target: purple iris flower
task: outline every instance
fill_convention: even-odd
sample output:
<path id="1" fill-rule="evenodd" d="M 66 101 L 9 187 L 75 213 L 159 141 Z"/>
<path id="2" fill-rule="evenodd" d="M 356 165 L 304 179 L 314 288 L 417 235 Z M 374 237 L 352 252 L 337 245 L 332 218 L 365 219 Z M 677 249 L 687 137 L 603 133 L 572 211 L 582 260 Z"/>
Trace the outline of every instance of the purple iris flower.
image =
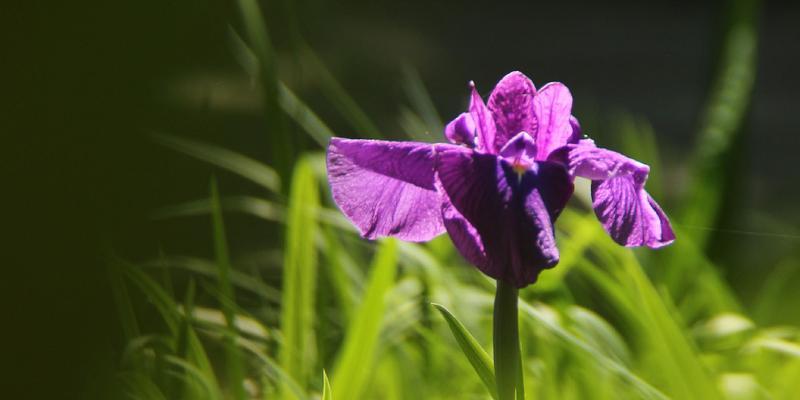
<path id="1" fill-rule="evenodd" d="M 554 236 L 553 224 L 573 193 L 574 177 L 591 179 L 593 207 L 598 218 L 611 237 L 621 245 L 657 248 L 672 243 L 674 235 L 666 215 L 644 189 L 650 167 L 615 152 L 597 147 L 590 139 L 583 139 L 578 121 L 571 115 L 572 97 L 566 86 L 557 82 L 547 84 L 537 91 L 531 80 L 520 72 L 511 72 L 498 83 L 485 104 L 472 83 L 469 109 L 447 125 L 444 134 L 452 144 L 434 144 L 333 138 L 328 148 L 327 167 L 334 201 L 367 239 L 390 236 L 409 241 L 427 241 L 446 231 L 463 257 L 486 274 L 520 288 L 535 282 L 540 272 L 557 264 L 559 255 Z"/>

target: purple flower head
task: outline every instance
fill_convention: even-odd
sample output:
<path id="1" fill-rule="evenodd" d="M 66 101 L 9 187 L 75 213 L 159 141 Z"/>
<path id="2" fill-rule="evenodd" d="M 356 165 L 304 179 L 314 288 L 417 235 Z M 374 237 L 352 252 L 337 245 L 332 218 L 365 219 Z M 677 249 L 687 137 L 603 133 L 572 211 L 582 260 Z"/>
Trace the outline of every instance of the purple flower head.
<path id="1" fill-rule="evenodd" d="M 657 248 L 671 243 L 675 239 L 666 215 L 644 189 L 650 167 L 615 152 L 597 147 L 591 140 L 581 138 L 580 124 L 571 114 L 572 95 L 562 83 L 550 83 L 537 90 L 529 78 L 519 72 L 511 72 L 499 82 L 485 104 L 472 82 L 469 109 L 445 126 L 445 136 L 451 143 L 433 144 L 333 138 L 328 149 L 327 165 L 334 201 L 367 239 L 390 236 L 410 241 L 426 241 L 446 231 L 463 257 L 489 276 L 522 287 L 535 282 L 540 272 L 557 264 L 559 255 L 554 236 L 553 224 L 571 196 L 575 176 L 591 179 L 593 207 L 598 218 L 611 237 L 621 245 Z"/>

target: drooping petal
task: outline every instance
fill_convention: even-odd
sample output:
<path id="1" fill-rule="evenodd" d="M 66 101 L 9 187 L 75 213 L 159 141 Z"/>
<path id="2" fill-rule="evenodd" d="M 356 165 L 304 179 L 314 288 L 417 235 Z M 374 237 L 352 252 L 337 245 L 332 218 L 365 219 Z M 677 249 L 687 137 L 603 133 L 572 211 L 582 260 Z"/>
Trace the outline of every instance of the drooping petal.
<path id="1" fill-rule="evenodd" d="M 553 163 L 536 163 L 527 171 L 517 172 L 510 163 L 500 157 L 450 145 L 436 145 L 436 172 L 437 182 L 443 195 L 442 210 L 445 226 L 455 245 L 467 260 L 489 276 L 522 287 L 535 282 L 541 270 L 554 266 L 558 261 L 559 256 L 553 235 L 553 221 L 565 204 L 572 191 L 572 185 L 565 168 Z"/>
<path id="2" fill-rule="evenodd" d="M 507 141 L 522 131 L 533 133 L 537 131 L 537 120 L 533 108 L 534 99 L 537 95 L 535 87 L 531 80 L 520 72 L 515 71 L 508 74 L 499 81 L 490 96 L 488 103 L 488 107 L 494 119 L 496 128 L 496 136 L 494 141 L 496 149 L 501 149 Z"/>
<path id="3" fill-rule="evenodd" d="M 516 167 L 526 167 L 533 164 L 536 151 L 536 146 L 532 137 L 526 132 L 521 132 L 510 139 L 500 151 L 498 154 L 510 162 Z"/>
<path id="4" fill-rule="evenodd" d="M 649 166 L 612 151 L 596 147 L 591 140 L 581 140 L 579 144 L 566 146 L 554 152 L 549 159 L 564 162 L 568 167 L 571 174 L 592 180 L 592 193 L 593 207 L 597 216 L 610 236 L 618 243 L 625 246 L 645 246 L 656 248 L 670 244 L 675 238 L 667 216 L 644 189 L 649 171 Z"/>
<path id="5" fill-rule="evenodd" d="M 566 86 L 558 82 L 547 84 L 540 89 L 533 102 L 533 108 L 535 117 L 538 122 L 538 129 L 534 138 L 537 144 L 537 160 L 545 160 L 552 151 L 570 143 L 577 120 L 571 116 L 572 102 L 572 95 Z"/>
<path id="6" fill-rule="evenodd" d="M 482 152 L 494 154 L 497 150 L 494 145 L 496 132 L 495 122 L 490 112 L 477 90 L 474 83 L 470 81 L 471 93 L 469 108 L 469 112 L 472 117 L 477 129 L 476 146 Z"/>
<path id="7" fill-rule="evenodd" d="M 644 189 L 637 189 L 630 176 L 618 176 L 602 181 L 593 181 L 592 188 L 593 207 L 597 216 L 610 236 L 618 243 L 628 247 L 647 246 L 653 248 L 658 248 L 672 243 L 675 237 L 668 220 L 665 214 Z"/>
<path id="8" fill-rule="evenodd" d="M 470 113 L 463 113 L 445 126 L 445 136 L 451 143 L 460 145 L 461 144 L 465 144 L 473 148 L 475 144 L 475 138 L 476 126 Z"/>
<path id="9" fill-rule="evenodd" d="M 434 185 L 434 157 L 432 145 L 410 142 L 393 142 L 370 140 L 354 140 L 334 138 L 329 145 L 327 157 L 328 174 L 334 201 L 348 218 L 357 226 L 363 237 L 370 239 L 387 236 L 391 236 L 410 241 L 425 241 L 445 232 L 441 216 L 441 201 Z"/>
<path id="10" fill-rule="evenodd" d="M 577 144 L 565 146 L 552 154 L 550 160 L 558 157 L 566 161 L 571 174 L 593 180 L 603 180 L 620 175 L 630 175 L 639 188 L 643 187 L 649 173 L 649 166 L 613 151 L 597 147 L 591 139 L 584 139 Z"/>

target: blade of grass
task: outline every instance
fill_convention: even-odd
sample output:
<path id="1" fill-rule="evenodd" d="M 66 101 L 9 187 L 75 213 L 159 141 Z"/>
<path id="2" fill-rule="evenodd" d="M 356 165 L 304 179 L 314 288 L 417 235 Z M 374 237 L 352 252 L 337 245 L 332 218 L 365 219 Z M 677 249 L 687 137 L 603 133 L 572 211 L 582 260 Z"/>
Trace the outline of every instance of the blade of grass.
<path id="1" fill-rule="evenodd" d="M 305 45 L 300 47 L 300 53 L 304 61 L 304 65 L 309 68 L 314 75 L 319 78 L 322 92 L 325 97 L 338 109 L 340 113 L 350 124 L 359 137 L 381 138 L 382 136 L 379 130 L 362 109 L 358 105 L 331 73 L 310 46 Z"/>
<path id="2" fill-rule="evenodd" d="M 242 355 L 236 344 L 236 330 L 235 311 L 230 305 L 235 299 L 235 293 L 230 277 L 232 268 L 230 262 L 222 213 L 216 179 L 212 178 L 210 184 L 210 194 L 211 202 L 214 251 L 218 272 L 218 283 L 221 294 L 219 299 L 229 332 L 224 338 L 225 346 L 226 370 L 228 381 L 228 389 L 232 391 L 234 398 L 242 400 L 246 395 L 243 385 L 244 376 Z"/>
<path id="3" fill-rule="evenodd" d="M 333 400 L 333 396 L 331 387 L 327 374 L 323 368 L 323 383 L 322 400 Z"/>
<path id="4" fill-rule="evenodd" d="M 347 333 L 334 369 L 334 381 L 338 383 L 334 389 L 334 397 L 341 399 L 358 399 L 364 391 L 375 364 L 378 340 L 384 319 L 385 305 L 385 296 L 390 290 L 394 282 L 397 268 L 397 243 L 392 238 L 381 242 L 370 269 L 371 273 L 364 295 L 353 319 L 348 326 Z"/>
<path id="5" fill-rule="evenodd" d="M 473 336 L 469 332 L 464 325 L 441 304 L 433 303 L 432 305 L 439 311 L 447 323 L 459 346 L 471 365 L 482 381 L 493 398 L 497 398 L 493 363 L 491 359 Z"/>
<path id="6" fill-rule="evenodd" d="M 138 266 L 134 265 L 128 264 L 120 260 L 115 260 L 119 265 L 125 277 L 141 291 L 155 307 L 164 321 L 170 333 L 174 334 L 178 328 L 178 322 L 177 306 L 172 298 L 162 289 L 158 283 L 142 271 Z"/>
<path id="7" fill-rule="evenodd" d="M 326 147 L 330 138 L 334 136 L 333 132 L 284 82 L 278 82 L 278 103 L 284 112 L 298 124 L 314 140 L 322 147 Z M 233 29 L 229 29 L 229 42 L 239 62 L 248 74 L 256 80 L 259 74 L 258 65 L 258 59 L 250 48 L 238 34 Z"/>
<path id="8" fill-rule="evenodd" d="M 119 269 L 123 267 L 112 261 L 109 265 L 109 278 L 111 285 L 111 289 L 126 342 L 140 336 L 140 331 L 133 306 L 123 277 L 123 272 Z"/>
<path id="9" fill-rule="evenodd" d="M 280 193 L 281 187 L 280 177 L 275 170 L 251 158 L 230 150 L 214 145 L 200 142 L 171 135 L 161 134 L 153 134 L 154 140 L 165 146 L 208 163 L 232 172 L 261 186 L 275 193 Z"/>
<path id="10" fill-rule="evenodd" d="M 334 135 L 333 131 L 289 88 L 284 83 L 279 83 L 279 103 L 284 111 L 299 125 L 323 148 L 327 147 L 330 140 Z"/>
<path id="11" fill-rule="evenodd" d="M 220 199 L 222 209 L 227 212 L 237 212 L 252 215 L 268 221 L 280 222 L 284 222 L 286 212 L 284 207 L 264 199 L 252 196 L 227 196 Z M 189 201 L 183 203 L 162 207 L 158 209 L 151 214 L 151 218 L 158 219 L 165 219 L 179 217 L 206 215 L 211 213 L 211 203 L 209 198 Z"/>
<path id="12" fill-rule="evenodd" d="M 623 378 L 635 388 L 643 398 L 665 400 L 669 398 L 660 391 L 648 383 L 624 366 L 610 358 L 606 356 L 601 352 L 575 336 L 562 327 L 558 326 L 528 303 L 520 298 L 520 310 L 526 315 L 532 318 L 538 323 L 553 333 L 566 344 L 570 350 L 577 351 L 587 355 L 595 361 L 609 370 L 613 371 Z"/>
<path id="13" fill-rule="evenodd" d="M 291 161 L 294 157 L 293 142 L 278 101 L 279 95 L 279 89 L 276 64 L 276 58 L 270 42 L 270 36 L 259 5 L 256 0 L 238 0 L 238 6 L 247 41 L 257 61 L 259 67 L 257 80 L 261 87 L 264 118 L 267 124 L 272 146 L 270 147 L 272 159 L 282 176 L 286 176 L 291 168 Z"/>
<path id="14" fill-rule="evenodd" d="M 681 215 L 680 221 L 696 226 L 713 227 L 720 215 L 719 211 L 725 200 L 727 191 L 731 189 L 736 170 L 733 166 L 735 148 L 743 131 L 742 126 L 746 116 L 755 79 L 757 64 L 757 37 L 756 22 L 758 18 L 759 0 L 730 0 L 728 4 L 731 10 L 722 48 L 719 69 L 705 109 L 694 156 L 693 167 L 695 172 L 688 201 L 683 202 L 686 206 Z M 690 235 L 700 248 L 704 248 L 711 230 L 693 230 Z"/>
<path id="15" fill-rule="evenodd" d="M 218 276 L 218 267 L 214 262 L 204 259 L 194 257 L 178 256 L 173 256 L 146 263 L 142 266 L 150 268 L 175 268 L 184 270 L 204 276 L 215 278 Z M 230 271 L 230 279 L 232 284 L 253 294 L 257 295 L 265 300 L 275 303 L 279 303 L 281 294 L 278 290 L 242 272 L 234 269 Z"/>
<path id="16" fill-rule="evenodd" d="M 404 84 L 403 87 L 410 101 L 416 112 L 422 119 L 426 127 L 428 141 L 435 140 L 435 137 L 430 133 L 438 134 L 443 132 L 443 123 L 417 70 L 407 65 L 403 67 Z"/>
<path id="17" fill-rule="evenodd" d="M 316 216 L 319 205 L 317 182 L 306 158 L 301 158 L 295 168 L 292 179 L 288 213 L 284 259 L 281 319 L 281 331 L 283 338 L 279 353 L 281 368 L 305 389 L 316 363 L 316 354 L 314 334 L 316 276 L 317 262 L 315 244 L 317 233 L 317 225 Z M 294 398 L 293 392 L 284 387 L 282 391 L 284 400 Z"/>

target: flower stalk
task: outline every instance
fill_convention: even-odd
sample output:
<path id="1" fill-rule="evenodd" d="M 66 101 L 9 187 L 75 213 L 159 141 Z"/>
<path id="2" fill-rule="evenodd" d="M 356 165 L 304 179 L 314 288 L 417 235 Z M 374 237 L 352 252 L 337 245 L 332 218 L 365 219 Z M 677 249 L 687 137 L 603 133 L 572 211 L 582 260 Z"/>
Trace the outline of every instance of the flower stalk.
<path id="1" fill-rule="evenodd" d="M 495 375 L 498 400 L 514 400 L 517 387 L 518 378 L 520 374 L 520 349 L 518 327 L 518 291 L 515 286 L 498 279 L 494 307 L 493 333 Z"/>

